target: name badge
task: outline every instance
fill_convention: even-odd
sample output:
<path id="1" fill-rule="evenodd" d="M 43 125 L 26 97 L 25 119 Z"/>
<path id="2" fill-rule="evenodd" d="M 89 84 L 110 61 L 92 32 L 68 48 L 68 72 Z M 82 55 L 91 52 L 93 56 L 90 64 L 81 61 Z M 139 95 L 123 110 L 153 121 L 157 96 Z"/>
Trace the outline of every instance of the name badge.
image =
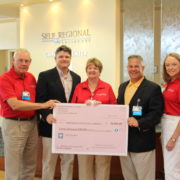
<path id="1" fill-rule="evenodd" d="M 142 107 L 140 106 L 133 106 L 132 111 L 132 115 L 135 116 L 142 116 Z"/>
<path id="2" fill-rule="evenodd" d="M 22 100 L 28 100 L 29 102 L 30 98 L 30 92 L 26 91 L 23 91 L 22 94 Z"/>

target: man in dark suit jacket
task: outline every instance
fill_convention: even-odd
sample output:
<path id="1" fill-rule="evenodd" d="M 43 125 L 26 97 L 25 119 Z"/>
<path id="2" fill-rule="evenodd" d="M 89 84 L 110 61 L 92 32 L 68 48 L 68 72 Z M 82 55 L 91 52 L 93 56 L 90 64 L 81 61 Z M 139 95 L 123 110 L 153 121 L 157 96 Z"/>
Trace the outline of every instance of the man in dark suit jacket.
<path id="1" fill-rule="evenodd" d="M 128 148 L 128 157 L 120 157 L 121 164 L 123 175 L 126 180 L 155 180 L 155 143 L 156 139 L 155 131 L 155 127 L 160 121 L 161 116 L 163 112 L 163 100 L 160 86 L 146 79 L 143 74 L 144 66 L 142 65 L 143 61 L 142 57 L 138 55 L 133 55 L 128 57 L 128 73 L 130 77 L 130 81 L 125 82 L 120 85 L 118 93 L 118 104 L 129 104 L 129 114 L 128 123 L 129 127 Z"/>
<path id="2" fill-rule="evenodd" d="M 80 76 L 73 72 L 68 69 L 71 59 L 71 49 L 68 47 L 63 45 L 56 49 L 55 55 L 56 67 L 54 68 L 40 73 L 37 84 L 37 102 L 44 102 L 50 99 L 54 99 L 58 100 L 63 103 L 67 103 L 70 102 L 74 91 L 77 84 L 80 83 Z M 52 135 L 52 124 L 55 120 L 52 114 L 52 110 L 41 110 L 39 111 L 42 117 L 42 118 L 39 124 L 39 128 L 40 136 L 42 136 L 43 148 L 43 163 L 42 180 L 54 180 L 54 175 L 57 159 L 59 155 L 51 153 Z M 72 180 L 73 172 L 73 167 L 74 155 L 60 154 L 61 162 L 61 180 Z"/>

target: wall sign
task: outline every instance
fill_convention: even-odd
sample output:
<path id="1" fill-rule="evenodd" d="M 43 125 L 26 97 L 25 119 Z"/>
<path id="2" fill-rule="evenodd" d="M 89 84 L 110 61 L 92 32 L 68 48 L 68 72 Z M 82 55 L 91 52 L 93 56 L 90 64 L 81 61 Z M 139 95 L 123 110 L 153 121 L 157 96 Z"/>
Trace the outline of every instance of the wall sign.
<path id="1" fill-rule="evenodd" d="M 61 32 L 56 32 L 42 33 L 41 36 L 41 41 L 44 42 L 48 42 L 64 44 L 69 43 L 85 43 L 83 42 L 87 43 L 91 41 L 91 36 L 89 30 L 90 29 L 82 29 L 78 30 L 73 30 Z"/>

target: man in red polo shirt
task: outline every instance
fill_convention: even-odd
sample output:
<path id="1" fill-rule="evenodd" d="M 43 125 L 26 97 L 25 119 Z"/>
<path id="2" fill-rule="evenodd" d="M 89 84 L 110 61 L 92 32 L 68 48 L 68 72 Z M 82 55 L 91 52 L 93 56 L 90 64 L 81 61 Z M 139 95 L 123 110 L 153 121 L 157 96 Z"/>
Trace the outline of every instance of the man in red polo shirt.
<path id="1" fill-rule="evenodd" d="M 0 97 L 1 113 L 0 113 L 3 117 L 2 131 L 5 148 L 5 180 L 33 180 L 36 166 L 37 144 L 38 133 L 37 132 L 37 122 L 35 118 L 35 110 L 49 108 L 53 108 L 56 100 L 51 100 L 44 103 L 35 103 L 36 80 L 32 74 L 27 72 L 29 68 L 31 61 L 30 53 L 25 49 L 20 49 L 15 52 L 13 59 L 13 67 L 9 71 L 5 73 L 0 76 Z"/>

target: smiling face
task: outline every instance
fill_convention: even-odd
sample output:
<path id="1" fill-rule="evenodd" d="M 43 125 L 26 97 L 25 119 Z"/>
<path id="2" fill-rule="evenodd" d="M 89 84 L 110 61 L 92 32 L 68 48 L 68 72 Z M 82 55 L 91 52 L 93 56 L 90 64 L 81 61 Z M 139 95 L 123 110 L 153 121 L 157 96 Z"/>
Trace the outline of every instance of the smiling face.
<path id="1" fill-rule="evenodd" d="M 56 56 L 55 58 L 56 64 L 58 67 L 59 68 L 62 70 L 63 69 L 68 69 L 69 66 L 71 61 L 71 56 L 68 52 L 64 51 L 59 51 Z"/>
<path id="2" fill-rule="evenodd" d="M 18 74 L 22 75 L 26 72 L 28 71 L 31 61 L 31 59 L 28 53 L 26 52 L 20 52 L 16 54 L 15 55 L 13 59 L 13 65 L 14 69 Z"/>
<path id="3" fill-rule="evenodd" d="M 96 64 L 89 64 L 86 70 L 86 72 L 89 80 L 90 79 L 99 79 L 100 73 L 100 71 L 98 67 L 96 66 L 94 65 Z"/>
<path id="4" fill-rule="evenodd" d="M 168 56 L 165 61 L 165 68 L 168 75 L 170 76 L 171 80 L 175 79 L 176 77 L 180 76 L 180 61 L 178 61 L 175 57 L 169 56 Z"/>
<path id="5" fill-rule="evenodd" d="M 144 67 L 142 66 L 141 61 L 137 58 L 133 58 L 128 60 L 128 65 L 127 70 L 128 68 L 128 73 L 132 82 L 136 82 L 142 78 L 143 76 Z"/>

